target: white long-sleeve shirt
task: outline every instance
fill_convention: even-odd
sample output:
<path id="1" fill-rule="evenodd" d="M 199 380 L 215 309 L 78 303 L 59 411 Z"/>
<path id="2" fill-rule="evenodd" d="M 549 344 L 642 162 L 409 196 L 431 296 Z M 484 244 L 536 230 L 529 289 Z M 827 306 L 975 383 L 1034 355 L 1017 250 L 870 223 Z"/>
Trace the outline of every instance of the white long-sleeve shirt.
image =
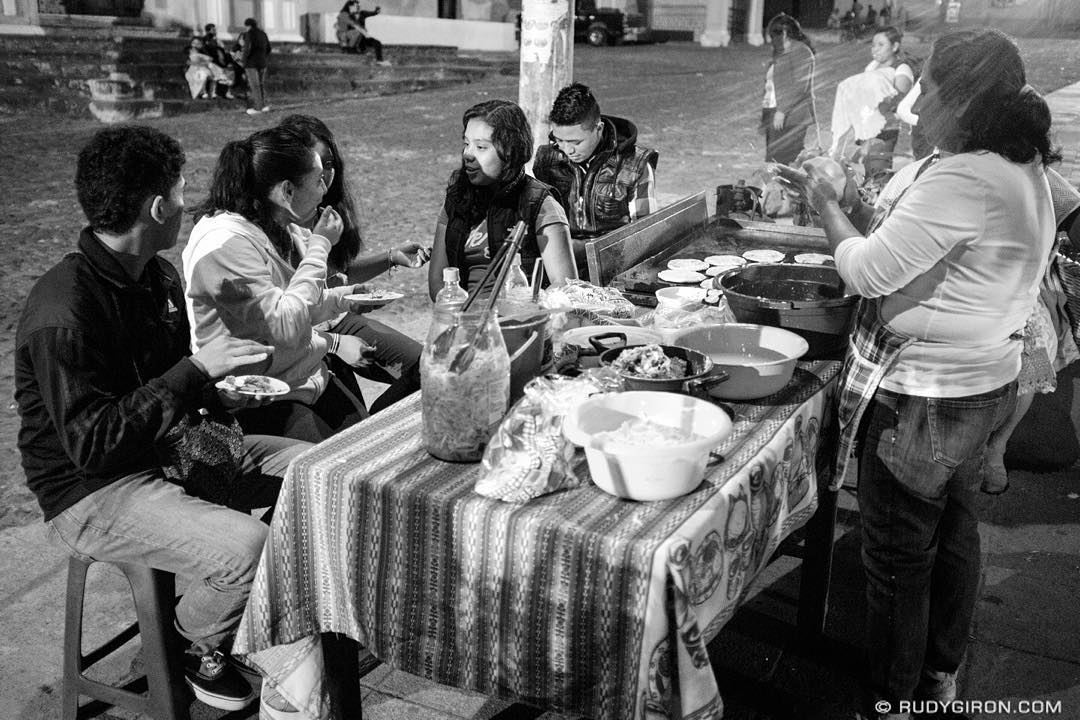
<path id="1" fill-rule="evenodd" d="M 867 238 L 855 237 L 843 241 L 834 253 L 837 268 L 851 291 L 867 297 L 880 297 L 882 317 L 895 331 L 916 340 L 901 352 L 895 365 L 885 376 L 880 386 L 898 393 L 934 397 L 960 397 L 989 391 L 1013 380 L 1019 373 L 1021 342 L 1012 335 L 1023 328 L 1032 310 L 1056 230 L 1049 188 L 1041 162 L 1013 163 L 994 153 L 976 152 L 948 156 L 926 170 L 900 199 L 887 219 Z"/>

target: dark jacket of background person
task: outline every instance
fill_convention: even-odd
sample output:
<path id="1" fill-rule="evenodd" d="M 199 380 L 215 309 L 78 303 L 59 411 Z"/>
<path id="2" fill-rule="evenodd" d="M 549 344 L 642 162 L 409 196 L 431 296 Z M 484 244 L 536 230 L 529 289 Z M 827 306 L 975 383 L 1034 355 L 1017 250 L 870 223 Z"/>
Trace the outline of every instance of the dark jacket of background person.
<path id="1" fill-rule="evenodd" d="M 485 213 L 471 197 L 478 191 L 470 186 L 459 168 L 452 173 L 444 202 L 447 223 L 445 239 L 448 267 L 459 267 L 462 286 L 468 290 L 469 274 L 464 249 L 465 243 L 471 231 L 486 215 L 488 235 L 488 256 L 493 257 L 518 220 L 526 220 L 526 233 L 520 249 L 523 268 L 530 269 L 540 256 L 535 224 L 544 199 L 552 194 L 551 187 L 526 174 L 491 198 Z"/>
<path id="2" fill-rule="evenodd" d="M 140 280 L 133 281 L 109 250 L 86 228 L 79 237 L 79 253 L 72 253 L 40 279 L 29 295 L 16 335 L 15 394 L 23 418 L 18 441 L 28 485 L 38 498 L 46 522 L 83 498 L 117 479 L 137 471 L 161 466 L 154 444 L 191 402 L 199 402 L 208 377 L 188 359 L 190 338 L 181 281 L 174 267 L 156 255 L 149 261 Z M 103 396 L 116 400 L 112 409 L 99 402 Z M 88 365 L 94 368 L 90 373 L 71 370 Z"/>
<path id="3" fill-rule="evenodd" d="M 809 47 L 802 42 L 792 39 L 790 49 L 773 57 L 773 78 L 776 97 L 776 109 L 785 114 L 785 128 L 799 126 L 808 126 L 814 119 L 812 93 L 814 66 L 814 57 Z"/>
<path id="4" fill-rule="evenodd" d="M 604 133 L 600 144 L 590 158 L 583 174 L 555 144 L 538 147 L 532 170 L 536 178 L 553 186 L 568 217 L 572 238 L 598 236 L 630 222 L 629 198 L 649 165 L 655 170 L 658 160 L 658 152 L 649 148 L 636 146 L 637 128 L 631 121 L 617 117 L 602 115 Z M 584 216 L 574 211 L 573 198 L 583 197 Z"/>
<path id="5" fill-rule="evenodd" d="M 249 27 L 245 33 L 246 41 L 243 45 L 242 65 L 246 68 L 263 69 L 267 68 L 268 57 L 272 50 L 270 42 L 265 32 L 260 27 Z"/>

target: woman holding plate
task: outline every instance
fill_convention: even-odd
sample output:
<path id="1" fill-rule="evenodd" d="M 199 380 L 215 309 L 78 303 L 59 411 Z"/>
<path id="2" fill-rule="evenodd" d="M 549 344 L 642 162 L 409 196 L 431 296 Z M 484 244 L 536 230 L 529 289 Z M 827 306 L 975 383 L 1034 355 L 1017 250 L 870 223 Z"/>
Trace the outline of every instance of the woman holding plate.
<path id="1" fill-rule="evenodd" d="M 340 240 L 331 248 L 327 260 L 327 286 L 351 285 L 363 283 L 399 267 L 421 268 L 431 253 L 417 242 L 407 241 L 383 251 L 364 251 L 353 196 L 346 177 L 344 160 L 331 131 L 321 119 L 308 115 L 294 114 L 282 119 L 281 127 L 311 134 L 322 163 L 323 180 L 327 188 L 321 204 L 334 208 L 342 220 L 343 228 Z M 374 413 L 420 389 L 419 360 L 422 348 L 419 343 L 400 332 L 372 318 L 366 313 L 402 295 L 391 292 L 373 292 L 369 290 L 356 299 L 365 305 L 356 312 L 346 312 L 316 327 L 338 334 L 356 336 L 373 349 L 366 355 L 371 362 L 355 370 L 365 379 L 388 384 L 388 388 L 372 403 L 370 410 Z M 294 240 L 297 252 L 292 257 L 297 263 L 307 254 L 303 238 L 298 234 Z M 296 224 L 310 231 L 319 218 L 316 208 L 309 217 Z M 343 373 L 345 368 L 334 368 Z"/>
<path id="2" fill-rule="evenodd" d="M 353 308 L 347 296 L 360 290 L 359 286 L 326 287 L 327 256 L 340 239 L 345 225 L 335 209 L 323 208 L 310 232 L 295 224 L 315 213 L 326 192 L 322 164 L 311 135 L 294 129 L 276 128 L 258 131 L 244 140 L 227 143 L 219 157 L 207 198 L 193 211 L 198 219 L 182 255 L 186 285 L 186 305 L 192 331 L 193 351 L 220 336 L 256 339 L 275 348 L 265 373 L 288 384 L 289 392 L 269 405 L 237 413 L 244 431 L 317 442 L 368 416 L 352 373 L 332 373 L 325 357 L 331 354 L 353 368 L 364 365 L 370 347 L 358 337 L 316 330 L 315 326 Z M 306 250 L 303 259 L 294 263 L 295 238 L 302 239 Z"/>

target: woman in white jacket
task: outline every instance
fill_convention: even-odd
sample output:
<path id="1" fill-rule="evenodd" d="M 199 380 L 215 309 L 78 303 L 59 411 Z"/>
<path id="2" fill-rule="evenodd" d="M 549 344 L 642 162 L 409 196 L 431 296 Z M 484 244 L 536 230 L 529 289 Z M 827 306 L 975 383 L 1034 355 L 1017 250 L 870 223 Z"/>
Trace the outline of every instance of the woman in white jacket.
<path id="1" fill-rule="evenodd" d="M 288 383 L 291 392 L 270 405 L 239 413 L 244 430 L 317 442 L 367 416 L 353 377 L 334 377 L 324 359 L 332 353 L 354 367 L 363 364 L 367 345 L 357 337 L 314 330 L 313 326 L 351 309 L 344 296 L 357 291 L 353 285 L 326 289 L 327 255 L 342 234 L 342 218 L 331 208 L 324 209 L 311 232 L 300 228 L 294 221 L 312 215 L 326 192 L 319 155 L 313 150 L 310 136 L 294 129 L 276 128 L 258 131 L 245 140 L 227 143 L 219 157 L 207 199 L 194 211 L 199 219 L 183 252 L 187 310 L 192 330 L 193 351 L 221 335 L 257 339 L 275 348 L 265 373 Z M 294 235 L 301 235 L 308 252 L 295 266 L 290 257 L 295 250 Z"/>

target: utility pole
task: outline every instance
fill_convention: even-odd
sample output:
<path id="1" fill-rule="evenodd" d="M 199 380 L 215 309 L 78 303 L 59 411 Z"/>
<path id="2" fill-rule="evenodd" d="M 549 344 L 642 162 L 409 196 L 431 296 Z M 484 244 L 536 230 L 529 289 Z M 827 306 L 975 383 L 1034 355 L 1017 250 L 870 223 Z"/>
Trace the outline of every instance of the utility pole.
<path id="1" fill-rule="evenodd" d="M 520 53 L 519 102 L 532 128 L 535 148 L 547 143 L 549 130 L 548 113 L 559 90 L 572 82 L 573 72 L 573 34 L 574 0 L 523 0 Z"/>

